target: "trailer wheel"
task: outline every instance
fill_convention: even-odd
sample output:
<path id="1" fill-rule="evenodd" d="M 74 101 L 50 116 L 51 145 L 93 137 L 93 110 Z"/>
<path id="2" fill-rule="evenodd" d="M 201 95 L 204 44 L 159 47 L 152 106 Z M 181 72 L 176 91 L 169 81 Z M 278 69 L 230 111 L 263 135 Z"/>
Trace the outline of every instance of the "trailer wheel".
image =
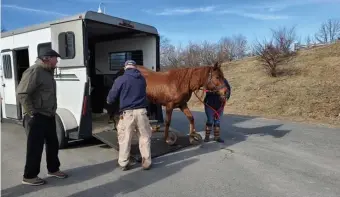
<path id="1" fill-rule="evenodd" d="M 66 133 L 62 122 L 59 116 L 59 115 L 56 114 L 56 130 L 59 143 L 59 149 L 63 149 L 67 147 L 68 143 L 68 136 L 67 138 Z"/>

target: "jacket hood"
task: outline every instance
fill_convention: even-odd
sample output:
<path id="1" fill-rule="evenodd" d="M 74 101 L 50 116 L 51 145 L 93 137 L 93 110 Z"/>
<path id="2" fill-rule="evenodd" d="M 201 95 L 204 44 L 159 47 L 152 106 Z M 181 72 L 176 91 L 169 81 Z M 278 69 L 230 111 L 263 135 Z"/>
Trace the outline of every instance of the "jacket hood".
<path id="1" fill-rule="evenodd" d="M 130 68 L 131 69 L 126 69 L 124 74 L 137 78 L 141 77 L 141 74 L 139 70 Z"/>

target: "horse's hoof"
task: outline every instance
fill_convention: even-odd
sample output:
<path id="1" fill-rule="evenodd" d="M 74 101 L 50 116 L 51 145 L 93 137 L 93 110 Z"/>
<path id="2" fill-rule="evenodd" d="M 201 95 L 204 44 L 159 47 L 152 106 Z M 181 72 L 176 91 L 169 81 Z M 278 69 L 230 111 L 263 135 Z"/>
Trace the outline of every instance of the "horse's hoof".
<path id="1" fill-rule="evenodd" d="M 194 145 L 198 145 L 202 143 L 203 139 L 201 135 L 198 133 L 193 133 L 189 135 L 189 138 L 190 144 Z"/>
<path id="2" fill-rule="evenodd" d="M 153 133 L 161 131 L 160 130 L 160 125 L 155 125 L 151 126 L 151 128 Z"/>
<path id="3" fill-rule="evenodd" d="M 154 128 L 156 127 L 151 126 L 151 130 L 153 134 L 154 133 L 158 131 Z"/>
<path id="4" fill-rule="evenodd" d="M 166 143 L 171 146 L 175 144 L 177 140 L 177 135 L 173 132 L 169 132 L 169 135 L 167 139 L 166 138 Z"/>

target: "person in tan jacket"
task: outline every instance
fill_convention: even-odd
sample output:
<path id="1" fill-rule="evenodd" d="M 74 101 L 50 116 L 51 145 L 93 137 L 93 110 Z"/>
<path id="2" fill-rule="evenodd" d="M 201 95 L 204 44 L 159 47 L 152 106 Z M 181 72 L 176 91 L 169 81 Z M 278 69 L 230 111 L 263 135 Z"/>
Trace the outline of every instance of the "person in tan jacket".
<path id="1" fill-rule="evenodd" d="M 34 65 L 29 67 L 23 74 L 20 82 L 17 88 L 17 96 L 24 109 L 25 119 L 27 122 L 26 130 L 27 128 L 27 144 L 26 161 L 22 183 L 30 185 L 41 185 L 47 182 L 39 177 L 41 160 L 44 144 L 46 141 L 46 155 L 48 175 L 60 178 L 66 178 L 67 175 L 59 170 L 60 162 L 58 157 L 59 145 L 56 130 L 55 116 L 57 107 L 56 84 L 53 74 L 60 55 L 54 50 L 50 49 L 45 51 L 42 55 L 38 57 Z"/>

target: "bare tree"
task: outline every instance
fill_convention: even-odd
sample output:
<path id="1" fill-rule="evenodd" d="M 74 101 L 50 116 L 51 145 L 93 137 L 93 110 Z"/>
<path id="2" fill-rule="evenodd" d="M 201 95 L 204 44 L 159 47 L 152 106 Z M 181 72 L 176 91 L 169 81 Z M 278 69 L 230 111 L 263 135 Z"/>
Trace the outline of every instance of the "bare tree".
<path id="1" fill-rule="evenodd" d="M 277 29 L 276 30 L 272 29 L 272 34 L 274 42 L 273 44 L 278 48 L 279 48 L 282 53 L 286 55 L 289 55 L 291 50 L 290 50 L 294 43 L 295 42 L 297 41 L 295 26 L 291 27 L 292 28 L 281 27 Z"/>
<path id="2" fill-rule="evenodd" d="M 201 50 L 202 52 L 200 45 L 192 42 L 189 42 L 189 43 L 185 50 L 181 53 L 182 55 L 183 60 L 185 65 L 188 66 L 199 66 L 202 64 L 201 57 Z"/>
<path id="3" fill-rule="evenodd" d="M 235 50 L 235 46 L 231 39 L 228 37 L 222 37 L 219 42 L 221 53 L 222 58 L 223 56 L 223 61 L 232 61 L 234 58 Z"/>
<path id="4" fill-rule="evenodd" d="M 231 61 L 235 59 L 241 58 L 246 56 L 247 44 L 247 40 L 243 35 L 239 34 L 234 36 L 231 38 L 227 37 L 223 37 L 218 43 L 213 43 L 206 41 L 201 42 L 203 43 L 196 43 L 190 42 L 184 49 L 176 47 L 170 43 L 170 40 L 164 37 L 161 37 L 160 49 L 161 63 L 162 66 L 172 67 L 187 66 L 192 67 L 190 66 L 210 65 L 217 61 L 223 62 L 226 61 Z"/>
<path id="5" fill-rule="evenodd" d="M 306 43 L 307 47 L 311 47 L 310 46 L 312 42 L 310 35 L 309 34 L 306 38 Z"/>
<path id="6" fill-rule="evenodd" d="M 160 39 L 160 62 L 161 66 L 167 66 L 168 64 L 168 58 L 167 56 L 169 52 L 170 51 L 172 46 L 171 47 L 170 41 L 169 39 L 163 36 L 161 36 Z"/>
<path id="7" fill-rule="evenodd" d="M 336 19 L 330 19 L 323 23 L 322 23 L 320 28 L 316 34 L 315 33 L 315 38 L 318 42 L 323 43 L 330 43 L 336 41 L 340 35 L 340 21 Z"/>
<path id="8" fill-rule="evenodd" d="M 279 45 L 275 45 L 274 46 L 273 41 L 266 42 L 268 41 L 263 41 L 262 43 L 257 41 L 257 42 L 254 46 L 254 52 L 258 59 L 267 71 L 269 75 L 273 77 L 277 77 L 277 67 L 282 60 L 283 60 L 282 55 L 283 54 L 281 50 Z"/>
<path id="9" fill-rule="evenodd" d="M 164 37 L 161 37 L 160 44 L 160 62 L 161 66 L 173 67 L 177 67 L 180 66 L 181 62 L 181 59 L 180 48 L 176 48 L 175 46 L 171 44 L 169 39 Z"/>
<path id="10" fill-rule="evenodd" d="M 210 43 L 206 41 L 204 41 L 201 46 L 201 63 L 205 65 L 210 65 L 214 63 L 218 60 L 219 56 L 219 51 L 218 45 L 214 43 Z"/>
<path id="11" fill-rule="evenodd" d="M 247 41 L 246 37 L 241 34 L 237 34 L 239 35 L 234 35 L 231 37 L 222 37 L 219 42 L 221 52 L 220 52 L 222 57 L 224 61 L 231 61 L 236 59 L 240 59 L 246 56 L 247 45 Z"/>
<path id="12" fill-rule="evenodd" d="M 247 41 L 246 37 L 241 34 L 233 36 L 234 48 L 234 53 L 233 55 L 235 59 L 240 59 L 246 56 L 247 45 Z"/>
<path id="13" fill-rule="evenodd" d="M 265 68 L 272 77 L 277 77 L 277 66 L 281 64 L 284 61 L 290 60 L 294 53 L 291 49 L 296 41 L 297 41 L 297 37 L 295 31 L 295 26 L 290 28 L 282 27 L 275 30 L 272 29 L 272 38 L 269 42 L 265 40 L 265 41 L 261 42 L 257 41 L 253 48 L 253 52 L 257 57 L 257 58 Z"/>

